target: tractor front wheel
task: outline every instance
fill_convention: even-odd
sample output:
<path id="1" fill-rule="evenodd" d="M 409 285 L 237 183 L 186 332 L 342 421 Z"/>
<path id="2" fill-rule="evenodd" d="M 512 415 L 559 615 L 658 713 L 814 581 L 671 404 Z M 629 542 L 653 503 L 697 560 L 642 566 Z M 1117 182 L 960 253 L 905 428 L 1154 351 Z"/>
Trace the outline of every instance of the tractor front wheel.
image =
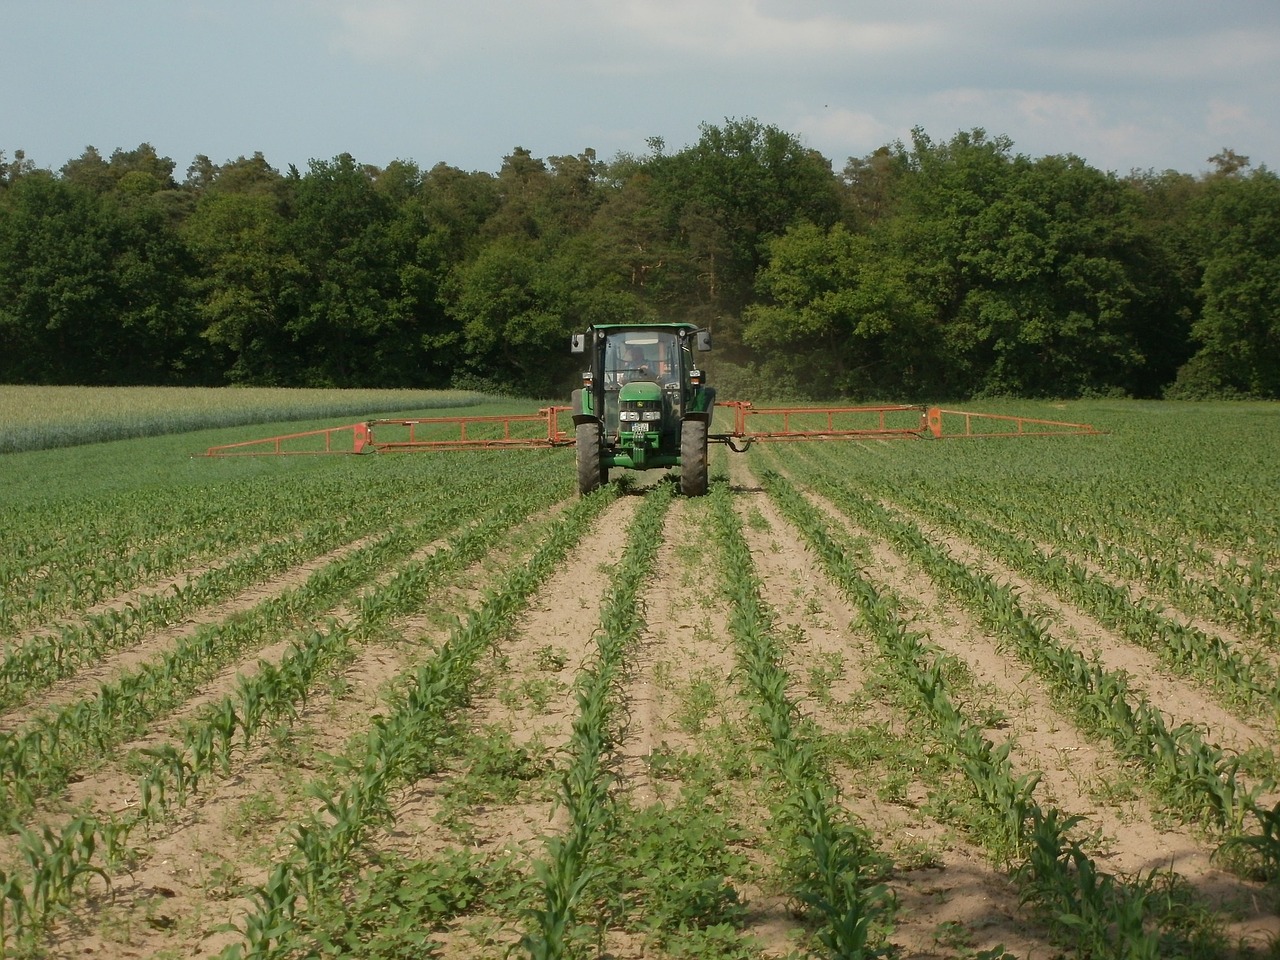
<path id="1" fill-rule="evenodd" d="M 680 453 L 681 467 L 680 482 L 681 492 L 687 496 L 701 496 L 707 494 L 708 484 L 708 423 L 702 420 L 684 420 L 681 425 L 681 444 Z"/>
<path id="2" fill-rule="evenodd" d="M 576 429 L 576 448 L 578 485 L 580 494 L 587 494 L 607 483 L 608 468 L 603 464 L 602 449 L 602 427 L 597 421 L 579 424 Z"/>

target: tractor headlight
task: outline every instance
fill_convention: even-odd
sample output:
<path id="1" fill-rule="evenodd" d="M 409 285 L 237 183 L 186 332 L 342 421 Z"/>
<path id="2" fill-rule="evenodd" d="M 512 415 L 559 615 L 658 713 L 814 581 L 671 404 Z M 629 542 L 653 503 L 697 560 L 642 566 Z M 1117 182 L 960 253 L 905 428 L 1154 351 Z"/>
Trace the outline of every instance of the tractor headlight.
<path id="1" fill-rule="evenodd" d="M 632 410 L 624 410 L 619 412 L 619 419 L 622 421 L 635 421 L 640 419 L 640 415 L 639 412 Z M 648 419 L 647 414 L 645 419 Z"/>
<path id="2" fill-rule="evenodd" d="M 641 418 L 645 421 L 657 421 L 661 419 L 661 410 L 646 410 L 641 414 Z"/>

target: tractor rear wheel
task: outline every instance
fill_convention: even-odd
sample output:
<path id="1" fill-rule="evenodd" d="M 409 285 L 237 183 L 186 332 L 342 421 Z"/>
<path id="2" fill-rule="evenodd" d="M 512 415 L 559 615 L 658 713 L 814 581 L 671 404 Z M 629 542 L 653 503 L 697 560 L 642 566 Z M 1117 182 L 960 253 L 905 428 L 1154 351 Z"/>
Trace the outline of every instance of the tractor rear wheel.
<path id="1" fill-rule="evenodd" d="M 603 464 L 602 451 L 602 426 L 597 422 L 580 423 L 576 429 L 576 448 L 578 485 L 580 494 L 587 494 L 597 489 L 607 482 L 608 468 Z"/>
<path id="2" fill-rule="evenodd" d="M 681 425 L 681 444 L 680 453 L 681 467 L 680 482 L 681 492 L 687 496 L 701 496 L 707 494 L 708 484 L 708 426 L 705 420 L 684 420 Z"/>

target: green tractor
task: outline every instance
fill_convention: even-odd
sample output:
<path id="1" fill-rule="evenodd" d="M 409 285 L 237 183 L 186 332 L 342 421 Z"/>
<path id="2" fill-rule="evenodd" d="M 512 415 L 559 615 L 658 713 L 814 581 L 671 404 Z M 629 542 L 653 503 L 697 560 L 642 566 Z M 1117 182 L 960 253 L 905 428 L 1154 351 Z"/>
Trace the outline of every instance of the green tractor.
<path id="1" fill-rule="evenodd" d="M 607 483 L 610 467 L 644 469 L 680 466 L 680 490 L 687 496 L 701 496 L 708 491 L 708 438 L 716 391 L 703 383 L 703 374 L 695 362 L 695 353 L 711 350 L 710 333 L 690 323 L 637 325 L 598 324 L 571 338 L 571 352 L 586 354 L 589 366 L 583 373 L 583 387 L 573 391 L 571 403 L 576 432 L 578 486 L 584 495 Z"/>

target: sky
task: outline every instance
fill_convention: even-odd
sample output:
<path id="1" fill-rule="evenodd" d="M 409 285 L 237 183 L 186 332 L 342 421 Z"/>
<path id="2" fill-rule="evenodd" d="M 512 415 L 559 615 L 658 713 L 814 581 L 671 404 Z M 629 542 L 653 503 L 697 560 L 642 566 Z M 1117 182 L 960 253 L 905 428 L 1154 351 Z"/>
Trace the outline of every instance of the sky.
<path id="1" fill-rule="evenodd" d="M 10 161 L 20 149 L 36 166 L 56 170 L 92 146 L 105 156 L 146 143 L 174 161 L 179 181 L 198 154 L 220 163 L 258 152 L 281 171 L 345 153 L 381 168 L 395 159 L 495 173 L 517 146 L 541 158 L 595 151 L 599 159 L 648 154 L 655 137 L 672 153 L 698 142 L 701 125 L 748 118 L 779 128 L 830 159 L 834 169 L 923 129 L 935 143 L 976 127 L 1007 138 L 1024 155 L 1076 154 L 1100 170 L 1203 173 L 1224 147 L 1249 157 L 1253 167 L 1280 168 L 1280 0 L 519 0 L 0 0 L 0 149 Z"/>

